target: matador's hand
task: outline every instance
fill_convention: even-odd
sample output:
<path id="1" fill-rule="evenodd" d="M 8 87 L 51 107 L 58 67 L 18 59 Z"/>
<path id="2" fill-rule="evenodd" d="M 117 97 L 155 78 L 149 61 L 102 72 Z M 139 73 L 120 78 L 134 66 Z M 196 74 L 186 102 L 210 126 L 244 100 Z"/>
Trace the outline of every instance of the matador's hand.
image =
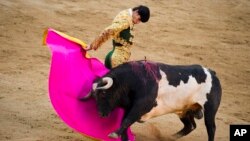
<path id="1" fill-rule="evenodd" d="M 92 46 L 90 45 L 86 45 L 88 46 L 84 49 L 87 51 L 92 50 Z"/>

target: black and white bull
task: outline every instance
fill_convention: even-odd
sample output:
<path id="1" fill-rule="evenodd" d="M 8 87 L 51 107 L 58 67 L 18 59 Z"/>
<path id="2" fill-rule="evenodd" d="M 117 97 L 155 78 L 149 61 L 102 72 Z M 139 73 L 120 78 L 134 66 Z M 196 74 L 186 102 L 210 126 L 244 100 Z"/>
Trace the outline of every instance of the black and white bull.
<path id="1" fill-rule="evenodd" d="M 90 94 L 83 98 L 85 100 L 92 96 L 96 99 L 98 109 L 100 116 L 104 117 L 106 116 L 117 107 L 121 107 L 126 111 L 122 121 L 120 128 L 108 135 L 112 138 L 117 138 L 121 136 L 123 141 L 128 140 L 127 133 L 127 128 L 137 121 L 145 121 L 151 118 L 170 113 L 176 113 L 184 125 L 183 129 L 178 132 L 174 135 L 177 139 L 188 134 L 196 128 L 196 124 L 194 118 L 201 119 L 204 112 L 204 117 L 209 141 L 213 141 L 214 139 L 216 127 L 215 122 L 215 116 L 221 101 L 221 94 L 222 92 L 220 83 L 214 71 L 203 67 L 199 65 L 181 66 L 175 66 L 159 63 L 144 61 L 133 61 L 121 65 L 113 69 L 103 77 L 96 80 L 93 84 L 93 88 Z"/>

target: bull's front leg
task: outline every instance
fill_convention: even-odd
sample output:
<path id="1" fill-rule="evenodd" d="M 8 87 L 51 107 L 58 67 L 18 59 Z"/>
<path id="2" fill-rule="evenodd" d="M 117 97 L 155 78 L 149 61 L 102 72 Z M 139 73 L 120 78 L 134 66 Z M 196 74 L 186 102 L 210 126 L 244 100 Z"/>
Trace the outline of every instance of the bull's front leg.
<path id="1" fill-rule="evenodd" d="M 123 121 L 120 128 L 116 131 L 109 134 L 109 137 L 113 138 L 117 138 L 121 136 L 122 141 L 128 141 L 127 129 L 128 129 L 131 124 L 128 120 L 123 120 Z"/>
<path id="2" fill-rule="evenodd" d="M 141 116 L 148 112 L 152 109 L 153 105 L 152 103 L 152 106 L 148 106 L 147 104 L 140 104 L 139 101 L 136 105 L 135 103 L 134 106 L 129 110 L 125 110 L 129 112 L 125 113 L 124 117 L 121 124 L 121 127 L 117 130 L 116 131 L 109 134 L 109 137 L 113 138 L 117 138 L 121 136 L 122 141 L 126 141 L 128 140 L 127 129 L 134 123 L 139 120 L 140 120 Z"/>
<path id="3" fill-rule="evenodd" d="M 135 122 L 131 122 L 132 120 L 133 119 L 128 117 L 130 116 L 128 116 L 131 112 L 130 113 L 131 109 L 125 109 L 125 111 L 121 124 L 120 128 L 114 132 L 110 133 L 109 136 L 109 137 L 114 138 L 119 138 L 121 136 L 122 141 L 128 141 L 127 129 Z"/>

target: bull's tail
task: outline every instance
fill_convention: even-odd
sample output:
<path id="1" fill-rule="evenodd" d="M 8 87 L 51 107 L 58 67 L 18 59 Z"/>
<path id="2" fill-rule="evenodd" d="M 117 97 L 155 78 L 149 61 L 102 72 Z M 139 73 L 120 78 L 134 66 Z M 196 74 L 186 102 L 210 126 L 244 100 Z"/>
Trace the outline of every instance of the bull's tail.
<path id="1" fill-rule="evenodd" d="M 210 69 L 208 69 L 209 71 L 212 75 L 216 75 L 216 72 L 214 70 Z"/>
<path id="2" fill-rule="evenodd" d="M 204 110 L 205 124 L 206 126 L 209 139 L 207 140 L 212 141 L 214 141 L 214 137 L 216 128 L 215 120 L 215 116 L 220 104 L 222 92 L 221 85 L 219 79 L 215 75 L 215 71 L 209 70 L 211 72 L 212 76 L 212 86 L 211 90 L 209 94 L 207 94 L 207 99 L 208 99 L 204 106 L 205 109 Z"/>

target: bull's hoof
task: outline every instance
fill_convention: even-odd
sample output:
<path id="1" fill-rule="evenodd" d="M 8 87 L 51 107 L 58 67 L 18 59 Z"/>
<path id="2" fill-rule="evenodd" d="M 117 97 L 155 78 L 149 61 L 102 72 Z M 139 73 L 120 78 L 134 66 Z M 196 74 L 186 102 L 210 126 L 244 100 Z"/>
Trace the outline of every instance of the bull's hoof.
<path id="1" fill-rule="evenodd" d="M 183 135 L 179 133 L 176 133 L 172 135 L 171 138 L 175 140 L 180 138 L 184 136 Z"/>
<path id="2" fill-rule="evenodd" d="M 108 137 L 116 139 L 120 136 L 115 132 L 113 132 L 109 134 Z"/>

